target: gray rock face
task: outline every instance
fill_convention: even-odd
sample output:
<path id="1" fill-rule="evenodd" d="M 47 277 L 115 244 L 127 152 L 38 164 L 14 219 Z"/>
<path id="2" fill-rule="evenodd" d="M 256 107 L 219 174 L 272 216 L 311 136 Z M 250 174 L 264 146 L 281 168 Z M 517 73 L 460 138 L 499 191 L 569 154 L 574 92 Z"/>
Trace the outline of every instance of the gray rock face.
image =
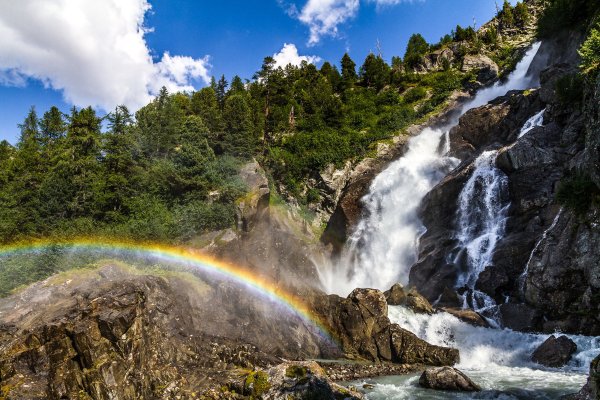
<path id="1" fill-rule="evenodd" d="M 577 350 L 577 345 L 570 339 L 566 336 L 556 337 L 552 334 L 545 342 L 536 349 L 532 355 L 532 361 L 545 366 L 557 368 L 566 365 L 570 360 L 572 356 Z"/>
<path id="2" fill-rule="evenodd" d="M 600 399 L 600 355 L 591 362 L 590 367 L 590 371 L 588 380 L 586 384 L 579 393 L 572 395 L 564 397 L 563 400 L 596 400 Z"/>
<path id="3" fill-rule="evenodd" d="M 247 232 L 253 229 L 256 222 L 268 209 L 270 196 L 270 192 L 266 175 L 262 167 L 254 160 L 241 167 L 240 174 L 241 181 L 247 186 L 248 194 L 237 202 L 237 220 L 239 229 Z"/>
<path id="4" fill-rule="evenodd" d="M 415 288 L 411 288 L 407 293 L 400 284 L 395 284 L 388 291 L 384 292 L 385 297 L 388 305 L 404 306 L 412 310 L 416 313 L 425 314 L 433 314 L 434 310 L 428 300 L 418 292 Z"/>
<path id="5" fill-rule="evenodd" d="M 281 361 L 260 351 L 255 346 L 207 334 L 196 319 L 201 313 L 200 300 L 210 289 L 201 281 L 186 280 L 182 277 L 163 277 L 132 275 L 118 267 L 105 267 L 99 270 L 37 284 L 15 296 L 1 300 L 0 363 L 3 394 L 12 399 L 110 399 L 191 398 L 191 392 L 202 393 L 216 384 L 224 383 L 237 368 L 267 367 Z M 209 324 L 210 319 L 200 315 Z M 213 315 L 217 303 L 213 302 Z"/>
<path id="6" fill-rule="evenodd" d="M 477 80 L 481 83 L 485 85 L 490 83 L 497 79 L 499 72 L 499 68 L 497 64 L 492 60 L 488 57 L 484 55 L 466 55 L 463 60 L 462 71 L 465 72 L 469 72 L 474 70 L 478 71 Z"/>
<path id="7" fill-rule="evenodd" d="M 424 371 L 419 380 L 419 385 L 425 388 L 440 390 L 454 391 L 473 392 L 479 391 L 482 389 L 462 372 L 452 367 L 441 367 L 439 368 L 434 368 Z"/>

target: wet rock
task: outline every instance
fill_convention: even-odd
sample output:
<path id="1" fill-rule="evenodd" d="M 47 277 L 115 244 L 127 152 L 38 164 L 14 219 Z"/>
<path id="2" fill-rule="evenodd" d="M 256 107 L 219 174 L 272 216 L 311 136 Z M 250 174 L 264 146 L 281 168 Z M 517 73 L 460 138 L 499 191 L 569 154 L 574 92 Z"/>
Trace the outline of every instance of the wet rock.
<path id="1" fill-rule="evenodd" d="M 405 304 L 406 298 L 407 297 L 403 287 L 401 284 L 397 283 L 392 286 L 388 291 L 384 292 L 385 297 L 388 305 L 397 306 Z"/>
<path id="2" fill-rule="evenodd" d="M 433 308 L 429 302 L 425 297 L 418 293 L 415 288 L 411 288 L 411 290 L 407 293 L 405 302 L 407 307 L 414 311 L 415 313 L 426 314 L 433 314 L 434 312 Z"/>
<path id="3" fill-rule="evenodd" d="M 410 332 L 391 322 L 387 316 L 388 307 L 384 294 L 380 291 L 372 289 L 356 289 L 345 299 L 333 295 L 323 298 L 312 306 L 326 320 L 334 335 L 340 340 L 343 351 L 348 358 L 366 359 L 372 361 L 385 361 L 403 364 L 452 365 L 459 361 L 459 350 L 431 345 Z"/>
<path id="4" fill-rule="evenodd" d="M 570 360 L 572 356 L 577 350 L 577 345 L 571 339 L 564 335 L 557 338 L 552 334 L 546 341 L 536 349 L 532 355 L 532 361 L 545 366 L 556 368 L 566 365 Z"/>
<path id="5" fill-rule="evenodd" d="M 392 350 L 392 361 L 403 364 L 421 364 L 437 366 L 441 366 L 454 365 L 460 361 L 459 350 L 455 349 L 432 345 L 420 339 L 412 333 L 402 328 L 395 324 L 391 324 L 389 328 L 391 338 Z"/>
<path id="6" fill-rule="evenodd" d="M 482 389 L 462 372 L 452 367 L 442 367 L 440 368 L 435 368 L 424 371 L 419 380 L 419 385 L 425 388 L 440 390 L 471 392 L 479 391 Z"/>
<path id="7" fill-rule="evenodd" d="M 441 310 L 454 316 L 462 321 L 467 323 L 473 326 L 480 327 L 489 328 L 490 326 L 486 319 L 481 316 L 480 314 L 470 309 L 450 308 L 441 308 Z"/>
<path id="8" fill-rule="evenodd" d="M 600 399 L 600 355 L 591 362 L 590 366 L 590 370 L 588 380 L 586 384 L 578 393 L 572 395 L 564 396 L 561 400 L 596 400 Z"/>
<path id="9" fill-rule="evenodd" d="M 540 324 L 541 318 L 539 312 L 525 304 L 511 303 L 501 304 L 499 308 L 502 323 L 504 326 L 514 330 L 520 331 L 531 332 L 536 331 Z"/>

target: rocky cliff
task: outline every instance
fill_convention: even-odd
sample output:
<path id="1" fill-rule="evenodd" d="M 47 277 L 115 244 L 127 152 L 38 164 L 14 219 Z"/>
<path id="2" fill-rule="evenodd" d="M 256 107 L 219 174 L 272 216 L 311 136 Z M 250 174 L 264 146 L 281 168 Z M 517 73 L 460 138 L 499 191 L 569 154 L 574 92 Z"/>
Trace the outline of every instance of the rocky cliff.
<path id="1" fill-rule="evenodd" d="M 557 198 L 562 184 L 581 175 L 597 177 L 598 165 L 598 90 L 590 91 L 584 101 L 566 101 L 559 85 L 577 72 L 578 56 L 568 50 L 555 59 L 559 61 L 540 73 L 541 89 L 511 93 L 464 115 L 458 126 L 451 131 L 451 153 L 462 160 L 461 165 L 440 183 L 425 199 L 420 214 L 428 232 L 421 238 L 419 262 L 411 270 L 411 282 L 432 301 L 438 299 L 456 307 L 460 301 L 456 295 L 448 295 L 448 290 L 463 294 L 466 288 L 456 287 L 457 277 L 466 269 L 460 257 L 449 257 L 457 247 L 457 217 L 459 196 L 475 167 L 475 159 L 486 150 L 498 150 L 495 166 L 507 176 L 509 204 L 505 232 L 496 246 L 492 261 L 478 276 L 475 288 L 493 298 L 500 307 L 500 315 L 505 325 L 516 329 L 552 332 L 556 330 L 595 335 L 600 331 L 598 264 L 598 213 L 594 206 L 582 214 L 572 208 L 562 206 Z M 544 58 L 559 51 L 555 46 L 576 49 L 581 36 L 565 34 L 541 49 L 538 58 Z M 543 126 L 535 127 L 522 137 L 517 138 L 525 122 L 543 109 Z M 534 65 L 544 62 L 536 59 Z"/>

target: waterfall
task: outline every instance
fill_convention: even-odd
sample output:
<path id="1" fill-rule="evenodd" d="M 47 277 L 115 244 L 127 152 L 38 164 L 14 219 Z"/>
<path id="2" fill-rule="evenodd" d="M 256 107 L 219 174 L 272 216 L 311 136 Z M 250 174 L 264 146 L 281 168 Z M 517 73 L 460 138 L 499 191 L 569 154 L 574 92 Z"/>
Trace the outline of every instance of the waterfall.
<path id="1" fill-rule="evenodd" d="M 523 137 L 526 134 L 532 130 L 536 127 L 543 126 L 544 114 L 546 110 L 544 109 L 530 118 L 525 124 L 521 130 L 518 137 L 519 138 Z"/>
<path id="2" fill-rule="evenodd" d="M 492 263 L 493 254 L 497 243 L 504 235 L 509 204 L 508 197 L 508 177 L 495 166 L 498 151 L 484 151 L 474 162 L 474 171 L 461 192 L 459 197 L 458 208 L 458 233 L 459 249 L 462 249 L 453 261 L 458 265 L 462 265 L 463 273 L 458 277 L 456 288 L 467 287 L 474 296 L 472 304 L 464 304 L 476 309 L 487 308 L 494 305 L 494 302 L 482 293 L 474 291 L 477 280 L 481 272 Z M 461 258 L 466 258 L 463 263 Z"/>
<path id="3" fill-rule="evenodd" d="M 410 139 L 406 153 L 375 178 L 371 185 L 369 192 L 362 200 L 365 211 L 363 217 L 348 240 L 340 258 L 334 265 L 319 264 L 319 274 L 322 285 L 327 292 L 346 295 L 355 287 L 371 287 L 385 290 L 395 283 L 407 283 L 409 270 L 418 258 L 418 240 L 425 230 L 418 216 L 418 209 L 425 195 L 453 169 L 458 165 L 459 160 L 447 157 L 448 141 L 441 146 L 443 138 L 447 136 L 452 126 L 456 125 L 460 116 L 469 110 L 485 104 L 491 100 L 512 90 L 527 89 L 531 79 L 527 74 L 528 69 L 539 49 L 541 43 L 535 43 L 510 75 L 506 81 L 479 91 L 475 97 L 461 108 L 460 115 L 444 129 L 425 129 L 418 135 Z"/>

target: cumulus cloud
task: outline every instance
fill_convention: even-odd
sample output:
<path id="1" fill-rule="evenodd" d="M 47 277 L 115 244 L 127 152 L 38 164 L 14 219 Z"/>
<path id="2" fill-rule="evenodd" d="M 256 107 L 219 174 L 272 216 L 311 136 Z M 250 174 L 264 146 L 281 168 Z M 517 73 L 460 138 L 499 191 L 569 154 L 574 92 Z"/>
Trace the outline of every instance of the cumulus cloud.
<path id="1" fill-rule="evenodd" d="M 24 86 L 30 78 L 42 81 L 46 87 L 62 91 L 67 102 L 80 106 L 91 105 L 109 110 L 122 103 L 136 110 L 148 102 L 164 84 L 170 91 L 193 90 L 193 84 L 201 80 L 208 82 L 210 65 L 207 57 L 196 59 L 165 53 L 159 62 L 154 62 L 144 37 L 148 31 L 143 24 L 146 13 L 151 9 L 147 0 L 111 0 L 93 1 L 71 0 L 20 0 L 16 1 L 0 1 L 0 84 Z"/>
<path id="2" fill-rule="evenodd" d="M 293 44 L 285 43 L 281 51 L 273 55 L 273 58 L 277 67 L 284 67 L 290 64 L 296 66 L 300 65 L 304 61 L 314 64 L 320 61 L 322 59 L 317 56 L 300 56 L 297 47 Z"/>
<path id="3" fill-rule="evenodd" d="M 359 0 L 309 0 L 299 13 L 298 19 L 309 27 L 310 31 L 309 45 L 313 45 L 319 42 L 322 36 L 328 35 L 335 36 L 338 34 L 338 26 L 344 22 L 354 17 L 359 9 Z"/>
<path id="4" fill-rule="evenodd" d="M 334 37 L 339 34 L 338 27 L 356 16 L 359 10 L 360 4 L 360 0 L 309 0 L 299 12 L 294 5 L 286 6 L 285 0 L 278 0 L 280 4 L 285 7 L 287 13 L 309 27 L 310 33 L 308 44 L 313 45 L 317 44 L 323 36 L 330 36 Z M 411 2 L 414 0 L 363 0 L 369 3 L 375 3 L 378 7 L 396 5 L 403 2 Z"/>

